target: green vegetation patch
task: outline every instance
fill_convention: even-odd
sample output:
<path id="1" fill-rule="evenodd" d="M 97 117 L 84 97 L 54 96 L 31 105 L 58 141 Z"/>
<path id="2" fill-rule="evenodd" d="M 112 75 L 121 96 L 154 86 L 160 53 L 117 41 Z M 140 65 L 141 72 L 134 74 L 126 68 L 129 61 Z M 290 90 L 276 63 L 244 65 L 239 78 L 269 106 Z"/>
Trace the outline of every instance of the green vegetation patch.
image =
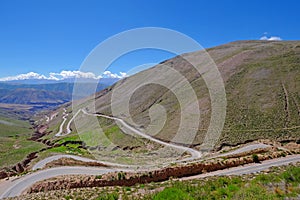
<path id="1" fill-rule="evenodd" d="M 193 199 L 188 193 L 183 191 L 180 189 L 173 187 L 172 188 L 168 188 L 164 189 L 164 190 L 153 197 L 153 200 L 180 200 L 184 199 L 187 200 L 191 200 Z"/>
<path id="2" fill-rule="evenodd" d="M 32 130 L 30 129 L 30 125 L 28 121 L 24 121 L 10 118 L 2 117 L 0 119 L 0 168 L 5 167 L 9 167 L 14 165 L 26 158 L 28 154 L 39 150 L 46 146 L 42 144 L 27 139 L 31 136 Z"/>
<path id="3" fill-rule="evenodd" d="M 263 200 L 268 199 L 283 199 L 286 197 L 297 197 L 300 193 L 300 167 L 288 166 L 285 171 L 266 174 L 257 175 L 254 179 L 238 177 L 214 177 L 206 181 L 197 180 L 181 182 L 176 181 L 171 183 L 171 186 L 167 186 L 164 190 L 154 195 L 149 195 L 144 199 L 216 199 L 239 199 L 248 200 L 259 199 Z"/>
<path id="4" fill-rule="evenodd" d="M 27 155 L 31 153 L 39 150 L 45 147 L 43 144 L 29 140 L 27 140 L 27 137 L 22 136 L 16 138 L 0 137 L 0 167 L 8 167 L 14 165 L 19 162 L 26 158 Z"/>

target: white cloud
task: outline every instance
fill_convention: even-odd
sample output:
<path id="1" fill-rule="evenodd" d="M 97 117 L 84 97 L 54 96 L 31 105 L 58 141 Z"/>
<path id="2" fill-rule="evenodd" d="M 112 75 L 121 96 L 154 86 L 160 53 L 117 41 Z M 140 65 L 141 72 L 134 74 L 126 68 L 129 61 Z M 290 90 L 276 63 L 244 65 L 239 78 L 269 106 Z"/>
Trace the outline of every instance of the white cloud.
<path id="1" fill-rule="evenodd" d="M 268 40 L 271 41 L 281 41 L 282 39 L 282 38 L 275 36 L 270 37 Z"/>
<path id="2" fill-rule="evenodd" d="M 259 39 L 262 40 L 268 40 L 268 37 L 267 36 L 263 36 Z"/>
<path id="3" fill-rule="evenodd" d="M 47 79 L 47 77 L 43 75 L 33 72 L 30 72 L 26 74 L 20 74 L 16 76 L 11 76 L 3 78 L 0 78 L 0 81 L 4 81 L 19 80 L 34 79 Z"/>
<path id="4" fill-rule="evenodd" d="M 60 77 L 60 79 L 77 78 L 82 78 L 93 79 L 97 79 L 96 75 L 94 73 L 90 72 L 73 71 L 66 71 L 64 70 L 59 73 L 50 73 L 50 77 Z"/>
<path id="5" fill-rule="evenodd" d="M 265 36 L 263 36 L 259 39 L 261 40 L 274 41 L 280 41 L 283 39 L 277 36 L 273 36 L 269 37 Z"/>
<path id="6" fill-rule="evenodd" d="M 119 75 L 115 73 L 113 73 L 109 71 L 106 71 L 104 73 L 103 72 L 104 78 L 120 78 L 120 79 L 128 76 L 127 75 L 125 72 L 120 72 L 120 75 Z"/>
<path id="7" fill-rule="evenodd" d="M 123 72 L 120 72 L 121 78 L 124 78 L 128 76 L 127 73 Z"/>
<path id="8" fill-rule="evenodd" d="M 106 71 L 102 74 L 106 77 L 109 78 L 117 78 L 117 75 L 110 72 L 111 71 Z"/>
<path id="9" fill-rule="evenodd" d="M 16 76 L 12 76 L 1 78 L 0 77 L 0 81 L 8 81 L 19 80 L 38 79 L 53 80 L 57 81 L 72 78 L 80 78 L 91 79 L 110 78 L 117 78 L 121 79 L 122 78 L 127 77 L 127 74 L 123 72 L 118 73 L 120 74 L 113 73 L 109 71 L 105 71 L 102 75 L 96 76 L 94 73 L 90 72 L 72 71 L 68 71 L 64 70 L 59 73 L 50 72 L 48 77 L 44 75 L 33 72 L 30 72 L 26 74 L 21 74 Z"/>

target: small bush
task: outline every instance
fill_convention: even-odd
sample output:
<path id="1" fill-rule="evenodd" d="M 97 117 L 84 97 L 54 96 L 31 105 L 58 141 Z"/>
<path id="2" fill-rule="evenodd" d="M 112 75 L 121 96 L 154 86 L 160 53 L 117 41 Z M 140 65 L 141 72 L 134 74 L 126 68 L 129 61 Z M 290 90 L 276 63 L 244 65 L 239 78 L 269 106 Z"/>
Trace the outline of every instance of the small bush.
<path id="1" fill-rule="evenodd" d="M 102 179 L 102 175 L 98 175 L 94 178 L 98 179 Z"/>
<path id="2" fill-rule="evenodd" d="M 70 196 L 65 196 L 64 199 L 67 200 L 71 200 L 73 198 Z"/>
<path id="3" fill-rule="evenodd" d="M 124 180 L 126 177 L 124 172 L 118 172 L 118 180 Z"/>
<path id="4" fill-rule="evenodd" d="M 256 163 L 260 163 L 259 159 L 257 154 L 253 154 L 252 157 L 254 162 Z"/>

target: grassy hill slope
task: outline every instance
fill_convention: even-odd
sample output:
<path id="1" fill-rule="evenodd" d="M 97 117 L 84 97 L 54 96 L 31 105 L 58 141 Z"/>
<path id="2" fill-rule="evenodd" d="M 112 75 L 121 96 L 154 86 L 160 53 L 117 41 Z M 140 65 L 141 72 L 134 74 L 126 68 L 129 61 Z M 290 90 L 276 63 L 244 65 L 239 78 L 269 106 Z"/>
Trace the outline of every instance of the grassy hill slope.
<path id="1" fill-rule="evenodd" d="M 224 145 L 232 145 L 250 140 L 254 140 L 264 138 L 278 140 L 300 139 L 300 41 L 238 41 L 208 49 L 207 51 L 216 63 L 224 81 L 227 98 L 227 114 L 224 129 L 221 137 L 216 147 Z M 166 111 L 167 121 L 163 128 L 155 137 L 167 141 L 171 141 L 178 129 L 180 120 L 180 108 L 178 100 L 173 92 L 157 84 L 148 84 L 136 90 L 131 97 L 129 110 L 135 126 L 145 130 L 152 120 L 149 116 L 149 111 L 152 106 L 156 104 L 163 106 Z M 178 55 L 177 57 L 163 62 L 163 64 L 171 67 L 179 72 L 188 80 L 196 93 L 201 111 L 201 119 L 196 138 L 195 139 L 193 145 L 197 146 L 202 143 L 209 124 L 211 114 L 210 97 L 204 81 L 199 73 L 185 60 Z M 116 87 L 127 87 L 128 91 L 134 86 L 129 84 L 135 79 L 138 80 L 146 74 L 148 78 L 144 81 L 150 81 L 155 79 L 154 75 L 158 67 L 153 67 L 122 80 L 116 84 L 96 94 L 96 112 L 111 115 L 111 99 L 112 93 Z M 194 60 L 197 64 L 201 65 L 203 61 L 201 58 L 203 51 L 189 53 L 184 55 Z M 129 121 L 127 116 L 124 116 L 120 113 L 119 117 Z M 120 99 L 116 104 L 121 106 L 124 102 Z M 92 110 L 93 105 L 89 105 L 89 109 Z"/>

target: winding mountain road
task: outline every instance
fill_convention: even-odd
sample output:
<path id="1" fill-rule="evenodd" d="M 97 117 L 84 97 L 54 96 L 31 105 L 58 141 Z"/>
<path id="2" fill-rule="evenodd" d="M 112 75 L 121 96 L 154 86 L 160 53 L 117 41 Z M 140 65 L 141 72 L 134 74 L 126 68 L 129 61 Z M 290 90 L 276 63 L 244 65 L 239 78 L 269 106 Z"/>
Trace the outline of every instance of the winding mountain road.
<path id="1" fill-rule="evenodd" d="M 62 175 L 97 175 L 104 174 L 110 172 L 117 171 L 120 169 L 114 169 L 97 167 L 59 167 L 55 168 L 52 168 L 39 171 L 24 176 L 20 178 L 16 178 L 12 180 L 0 182 L 0 188 L 1 188 L 0 192 L 4 189 L 6 190 L 1 194 L 0 195 L 0 199 L 9 197 L 13 197 L 21 195 L 24 190 L 25 190 L 36 182 L 51 178 Z"/>
<path id="2" fill-rule="evenodd" d="M 60 137 L 58 136 L 64 136 L 71 133 L 70 125 L 81 111 L 83 114 L 91 116 L 102 117 L 109 119 L 111 119 L 117 121 L 121 124 L 127 129 L 140 136 L 149 140 L 157 143 L 162 145 L 177 149 L 185 152 L 189 152 L 192 156 L 184 159 L 180 161 L 187 161 L 196 159 L 202 157 L 202 153 L 194 149 L 187 147 L 182 146 L 175 144 L 165 142 L 152 137 L 136 129 L 128 124 L 123 120 L 119 118 L 109 116 L 100 114 L 92 114 L 87 112 L 83 109 L 79 109 L 76 113 L 70 120 L 68 123 L 66 128 L 67 132 L 66 134 L 62 134 L 63 132 L 63 127 L 67 119 L 66 120 L 66 115 L 64 115 L 62 124 L 60 125 L 60 129 L 58 133 L 54 136 Z"/>
<path id="3" fill-rule="evenodd" d="M 165 142 L 152 137 L 136 129 L 128 124 L 123 120 L 119 118 L 109 116 L 100 114 L 91 114 L 82 109 L 82 112 L 87 115 L 97 116 L 115 120 L 122 124 L 124 127 L 138 135 L 149 140 L 157 143 L 162 145 L 177 149 L 187 152 L 191 153 L 191 157 L 181 160 L 182 161 L 186 161 L 196 159 L 201 157 L 202 155 L 202 153 L 194 149 L 182 146 L 175 144 Z"/>
<path id="4" fill-rule="evenodd" d="M 285 157 L 278 158 L 264 161 L 260 163 L 254 163 L 242 166 L 235 167 L 222 170 L 220 170 L 208 173 L 201 174 L 193 176 L 180 178 L 180 180 L 187 180 L 203 178 L 210 176 L 216 176 L 235 175 L 239 175 L 255 173 L 260 172 L 267 169 L 271 167 L 278 166 L 288 165 L 288 164 L 300 162 L 300 156 L 299 154 L 297 155 L 292 155 Z"/>
<path id="5" fill-rule="evenodd" d="M 63 127 L 67 120 L 68 114 L 65 113 L 67 112 L 65 108 L 64 107 L 63 118 L 62 116 L 63 120 L 60 126 L 59 131 L 55 136 L 58 137 L 66 135 L 71 133 L 70 127 L 67 127 L 67 133 L 65 134 L 63 134 Z M 70 126 L 69 123 L 68 125 Z"/>
<path id="6" fill-rule="evenodd" d="M 58 137 L 63 136 L 63 127 L 65 123 L 67 120 L 67 115 L 64 115 L 63 117 L 63 121 L 60 126 L 58 134 L 57 132 L 55 136 Z"/>
<path id="7" fill-rule="evenodd" d="M 92 159 L 82 157 L 73 155 L 69 155 L 66 154 L 62 155 L 56 155 L 48 157 L 42 160 L 35 164 L 32 168 L 32 170 L 36 170 L 44 168 L 47 164 L 53 161 L 58 160 L 62 158 L 70 158 L 72 159 L 81 161 L 86 162 L 97 162 L 101 163 L 100 162 Z"/>
<path id="8" fill-rule="evenodd" d="M 125 165 L 116 165 L 110 168 L 98 167 L 86 167 L 82 166 L 66 167 L 68 166 L 58 167 L 36 171 L 21 177 L 16 177 L 9 180 L 0 180 L 0 198 L 13 197 L 21 195 L 24 191 L 36 182 L 62 175 L 98 175 L 110 172 L 121 171 L 130 171 L 134 170 L 129 168 Z M 273 166 L 288 165 L 286 164 L 300 162 L 300 155 L 293 155 L 291 156 L 264 161 L 260 164 L 252 164 L 231 168 L 208 173 L 198 175 L 189 177 L 180 178 L 180 180 L 198 179 L 209 176 L 232 175 L 239 175 L 259 172 Z M 140 136 L 163 145 L 190 152 L 191 156 L 188 160 L 199 158 L 203 155 L 200 152 L 190 148 L 174 144 L 167 143 L 151 137 L 134 128 L 121 119 L 99 114 L 91 114 L 82 109 L 81 109 L 72 117 L 67 125 L 67 134 L 71 133 L 70 126 L 75 117 L 82 111 L 84 114 L 89 115 L 103 117 L 110 119 L 116 120 L 129 130 Z M 63 157 L 72 158 L 76 160 L 80 160 L 86 162 L 100 162 L 106 164 L 103 162 L 71 155 L 55 155 L 47 158 L 37 163 L 33 168 L 33 170 L 41 169 L 48 163 Z M 218 155 L 219 156 L 229 155 L 252 150 L 258 148 L 265 148 L 269 145 L 259 144 L 252 144 L 227 153 Z M 62 125 L 60 125 L 60 129 L 56 136 L 62 136 L 63 128 L 68 116 L 64 113 Z"/>
<path id="9" fill-rule="evenodd" d="M 129 169 L 113 168 L 89 167 L 57 167 L 34 172 L 32 174 L 28 174 L 20 178 L 15 178 L 12 180 L 3 180 L 0 184 L 0 198 L 13 197 L 21 195 L 24 191 L 36 182 L 51 178 L 62 175 L 79 175 L 77 174 L 86 175 L 98 175 L 110 172 L 117 171 L 130 171 Z M 184 180 L 197 179 L 210 176 L 233 175 L 237 175 L 254 173 L 262 171 L 270 167 L 275 166 L 288 165 L 286 164 L 300 162 L 300 155 L 293 155 L 291 156 L 264 161 L 260 164 L 251 164 L 217 171 L 198 175 L 189 177 L 180 178 L 180 180 Z"/>
<path id="10" fill-rule="evenodd" d="M 261 143 L 256 143 L 254 144 L 250 144 L 228 152 L 219 154 L 214 156 L 208 157 L 210 158 L 223 157 L 237 154 L 247 152 L 258 149 L 262 149 L 267 148 L 272 146 Z"/>
<path id="11" fill-rule="evenodd" d="M 88 158 L 77 156 L 76 155 L 60 154 L 61 155 L 56 155 L 48 157 L 36 163 L 32 168 L 32 170 L 35 170 L 42 169 L 49 163 L 53 161 L 58 160 L 62 158 L 69 158 L 80 161 L 87 162 L 95 162 L 106 165 L 111 167 L 126 168 L 134 168 L 134 166 L 130 165 L 126 165 L 114 163 L 103 161 L 96 160 Z"/>
<path id="12" fill-rule="evenodd" d="M 35 170 L 42 169 L 49 163 L 53 161 L 58 160 L 62 158 L 71 158 L 75 160 L 86 162 L 97 162 L 111 167 L 126 168 L 136 169 L 136 168 L 141 165 L 129 165 L 113 163 L 111 162 L 101 161 L 79 156 L 66 154 L 60 154 L 52 156 L 51 156 L 37 162 L 32 168 L 32 170 Z M 228 152 L 219 154 L 208 158 L 209 159 L 231 155 L 233 155 L 241 153 L 248 152 L 252 150 L 266 148 L 270 147 L 270 145 L 267 145 L 262 143 L 259 143 L 255 144 L 250 144 Z"/>
<path id="13" fill-rule="evenodd" d="M 80 111 L 76 111 L 78 112 L 74 115 L 73 116 L 68 123 L 66 128 L 67 132 L 66 135 L 71 133 L 72 131 L 70 127 L 72 122 L 73 122 L 73 121 L 77 116 L 80 112 L 82 110 L 78 110 Z"/>

